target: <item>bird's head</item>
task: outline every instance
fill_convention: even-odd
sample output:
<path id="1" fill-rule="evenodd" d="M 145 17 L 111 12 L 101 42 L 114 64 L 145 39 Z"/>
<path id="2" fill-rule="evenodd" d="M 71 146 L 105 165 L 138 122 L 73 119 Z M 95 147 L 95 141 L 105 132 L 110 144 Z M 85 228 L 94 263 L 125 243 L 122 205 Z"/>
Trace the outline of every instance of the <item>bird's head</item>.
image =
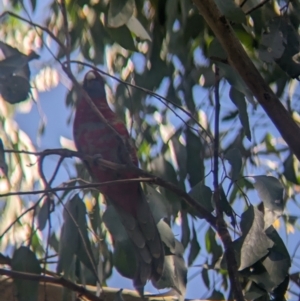
<path id="1" fill-rule="evenodd" d="M 101 75 L 97 72 L 93 70 L 91 71 L 90 71 L 85 75 L 83 83 L 83 88 L 88 94 L 92 99 L 97 99 L 105 97 L 105 84 L 104 80 Z"/>

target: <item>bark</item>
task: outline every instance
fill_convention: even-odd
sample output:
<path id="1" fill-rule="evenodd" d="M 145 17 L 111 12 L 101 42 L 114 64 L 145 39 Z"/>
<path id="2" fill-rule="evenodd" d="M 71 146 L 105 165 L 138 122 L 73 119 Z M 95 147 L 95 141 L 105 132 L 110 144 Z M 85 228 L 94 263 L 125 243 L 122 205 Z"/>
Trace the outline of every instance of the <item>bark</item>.
<path id="1" fill-rule="evenodd" d="M 204 18 L 209 26 L 212 30 L 227 53 L 229 64 L 238 72 L 259 103 L 263 108 L 278 130 L 283 138 L 296 156 L 300 161 L 300 144 L 298 140 L 300 136 L 300 130 L 298 126 L 294 121 L 288 112 L 265 81 L 254 65 L 237 38 L 232 28 L 227 20 L 220 12 L 213 0 L 193 0 L 200 13 Z"/>

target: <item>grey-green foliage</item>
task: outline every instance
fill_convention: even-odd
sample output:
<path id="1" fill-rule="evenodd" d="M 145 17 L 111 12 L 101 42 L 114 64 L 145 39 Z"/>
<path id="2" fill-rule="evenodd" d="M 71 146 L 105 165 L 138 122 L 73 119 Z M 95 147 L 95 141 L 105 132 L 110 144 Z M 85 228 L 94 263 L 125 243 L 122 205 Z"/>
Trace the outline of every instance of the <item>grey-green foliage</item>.
<path id="1" fill-rule="evenodd" d="M 71 0 L 66 2 L 69 24 L 71 57 L 99 67 L 108 66 L 107 70 L 123 80 L 149 90 L 151 94 L 107 79 L 107 90 L 113 93 L 110 99 L 121 120 L 126 121 L 136 145 L 141 167 L 166 180 L 185 191 L 208 211 L 214 214 L 213 187 L 211 182 L 214 108 L 215 100 L 212 92 L 215 82 L 214 65 L 218 66 L 221 78 L 220 163 L 225 159 L 231 164 L 230 185 L 226 182 L 223 165 L 220 164 L 220 202 L 222 211 L 231 218 L 232 225 L 241 227 L 242 235 L 233 242 L 237 249 L 239 266 L 245 271 L 257 263 L 267 270 L 263 280 L 244 273 L 244 277 L 255 282 L 247 292 L 257 297 L 261 291 L 274 293 L 275 284 L 284 288 L 289 259 L 282 245 L 282 241 L 272 231 L 272 222 L 282 214 L 283 204 L 291 199 L 297 204 L 297 195 L 283 196 L 281 187 L 267 176 L 256 177 L 256 188 L 265 210 L 264 216 L 253 207 L 244 208 L 244 204 L 259 201 L 245 195 L 253 196 L 253 186 L 245 177 L 251 169 L 251 175 L 273 172 L 289 191 L 294 191 L 293 184 L 299 184 L 298 167 L 292 155 L 284 153 L 269 127 L 271 122 L 261 111 L 247 85 L 230 65 L 224 50 L 192 2 L 179 0 L 139 0 L 83 1 Z M 290 1 L 288 9 L 282 9 L 279 17 L 276 4 L 284 7 L 285 1 L 268 2 L 249 14 L 244 14 L 259 4 L 259 0 L 248 0 L 241 8 L 236 0 L 216 1 L 217 6 L 229 21 L 238 38 L 257 68 L 295 118 L 298 112 L 297 99 L 292 97 L 292 88 L 288 98 L 285 92 L 292 79 L 299 76 L 299 42 L 297 30 L 300 23 L 300 10 L 299 1 Z M 223 252 L 216 232 L 203 221 L 204 226 L 198 229 L 198 218 L 203 218 L 188 206 L 180 197 L 166 189 L 146 185 L 144 190 L 155 219 L 161 229 L 163 239 L 170 254 L 166 262 L 171 272 L 157 286 L 185 287 L 185 265 L 183 261 L 183 251 L 190 264 L 197 264 L 198 255 L 206 256 L 205 267 L 201 272 L 206 285 L 211 286 L 216 272 L 222 281 L 219 288 L 214 288 L 211 297 L 223 297 L 219 290 L 228 290 L 227 272 L 213 268 Z M 61 198 L 76 218 L 77 224 L 65 213 L 58 249 L 57 235 L 51 234 L 50 245 L 59 255 L 59 271 L 67 270 L 71 266 L 73 254 L 93 270 L 94 263 L 91 254 L 100 249 L 103 262 L 103 282 L 109 277 L 113 264 L 124 277 L 132 278 L 134 267 L 133 252 L 116 214 L 108 207 L 103 215 L 103 205 L 97 192 L 84 190 L 83 194 L 99 201 L 97 212 L 89 213 L 90 223 L 94 232 L 101 237 L 97 243 L 88 235 L 85 206 L 82 200 L 68 199 L 75 182 L 67 182 L 68 191 L 62 193 Z M 27 97 L 31 90 L 29 67 L 33 58 L 10 46 L 8 40 L 1 48 L 5 58 L 0 62 L 3 81 L 0 88 L 1 95 L 11 103 L 19 102 Z M 64 43 L 66 32 L 58 3 L 50 0 L 48 12 L 41 22 Z M 21 136 L 13 141 L 12 128 L 8 126 L 14 111 L 10 106 L 5 116 L 0 112 L 1 128 L 5 130 L 4 148 L 24 149 Z M 10 41 L 34 28 L 12 17 L 2 20 L 3 36 L 7 36 Z M 1 153 L 1 166 L 11 176 L 18 161 L 25 166 L 32 164 L 20 154 L 9 155 Z M 45 198 L 37 217 L 39 231 L 48 226 L 49 208 Z M 177 221 L 181 222 L 181 242 L 184 250 L 176 251 L 179 244 L 170 227 Z M 66 94 L 66 106 L 73 109 L 79 97 L 74 88 Z M 51 41 L 51 49 L 56 57 L 62 61 L 66 58 L 63 48 Z M 76 77 L 80 80 L 87 69 L 78 64 L 71 64 Z M 81 163 L 75 163 L 75 169 L 79 178 L 90 180 Z M 273 269 L 272 255 L 280 260 L 283 273 L 268 271 Z M 56 68 L 62 67 L 58 64 L 42 57 L 38 62 Z M 11 4 L 14 10 L 22 11 L 23 1 L 13 0 Z M 36 242 L 38 236 L 34 236 L 32 245 L 42 253 L 42 244 Z M 16 186 L 27 190 L 29 186 L 21 186 L 27 177 L 22 177 Z M 37 2 L 32 0 L 28 12 L 35 11 Z M 157 99 L 152 93 L 157 91 L 168 100 Z M 161 128 L 173 129 L 166 136 L 162 137 Z M 114 238 L 113 249 L 110 241 L 109 231 Z M 41 53 L 48 50 L 43 43 Z M 176 272 L 181 276 L 176 284 Z M 20 76 L 19 71 L 24 71 L 25 77 Z M 30 186 L 35 189 L 37 180 Z M 270 161 L 278 166 L 274 169 Z M 264 226 L 261 230 L 262 215 Z M 261 241 L 256 247 L 255 240 Z M 203 236 L 205 244 L 201 245 Z"/>

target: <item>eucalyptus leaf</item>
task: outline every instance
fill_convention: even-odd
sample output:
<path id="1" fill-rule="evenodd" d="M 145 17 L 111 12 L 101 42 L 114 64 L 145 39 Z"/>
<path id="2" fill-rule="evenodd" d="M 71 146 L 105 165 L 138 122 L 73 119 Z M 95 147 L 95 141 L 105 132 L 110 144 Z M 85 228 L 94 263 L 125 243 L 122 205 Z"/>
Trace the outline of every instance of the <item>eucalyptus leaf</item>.
<path id="1" fill-rule="evenodd" d="M 168 203 L 168 202 L 165 196 L 159 192 L 153 187 L 150 185 L 146 185 L 146 198 L 148 202 L 153 216 L 156 223 L 157 223 L 162 219 L 169 216 L 168 211 L 167 209 Z"/>
<path id="2" fill-rule="evenodd" d="M 218 7 L 222 14 L 224 14 L 227 19 L 234 22 L 239 23 L 243 23 L 247 20 L 246 19 L 245 15 L 242 9 L 232 0 L 216 0 L 216 3 Z"/>
<path id="3" fill-rule="evenodd" d="M 171 253 L 175 254 L 176 243 L 174 235 L 171 228 L 170 227 L 165 221 L 161 220 L 160 220 L 157 225 L 158 230 L 162 241 L 169 250 Z"/>
<path id="4" fill-rule="evenodd" d="M 38 228 L 41 232 L 44 229 L 47 223 L 47 221 L 49 217 L 50 211 L 53 201 L 51 198 L 52 197 L 48 195 L 44 198 L 43 202 L 42 206 L 41 206 L 37 216 L 38 222 Z"/>
<path id="5" fill-rule="evenodd" d="M 125 241 L 129 239 L 128 235 L 121 221 L 119 216 L 116 211 L 112 205 L 108 205 L 102 217 L 102 219 L 105 225 L 109 231 L 116 241 L 120 242 Z"/>
<path id="6" fill-rule="evenodd" d="M 246 268 L 251 266 L 260 260 L 269 253 L 269 249 L 275 244 L 267 235 L 264 230 L 264 222 L 263 215 L 256 207 L 250 206 L 242 215 L 240 227 L 241 225 L 242 236 L 233 242 L 234 248 L 237 255 L 238 269 L 240 271 Z"/>
<path id="7" fill-rule="evenodd" d="M 0 171 L 6 176 L 7 176 L 8 168 L 5 158 L 4 148 L 3 143 L 1 138 L 0 141 Z"/>
<path id="8" fill-rule="evenodd" d="M 188 194 L 198 202 L 203 207 L 208 211 L 211 212 L 215 209 L 214 208 L 212 202 L 212 193 L 211 189 L 207 186 L 206 186 L 201 182 L 200 182 L 194 186 L 189 192 Z M 200 218 L 204 218 L 198 212 L 194 212 L 194 211 L 192 212 Z"/>
<path id="9" fill-rule="evenodd" d="M 230 89 L 229 96 L 230 94 L 230 98 L 237 108 L 238 110 L 239 118 L 245 132 L 246 136 L 250 142 L 251 140 L 251 132 L 250 128 L 249 117 L 247 111 L 247 105 L 245 99 L 245 95 L 241 92 L 232 86 Z"/>
<path id="10" fill-rule="evenodd" d="M 187 282 L 187 268 L 184 260 L 180 252 L 176 252 L 176 255 L 166 255 L 165 257 L 163 273 L 159 281 L 152 280 L 153 285 L 157 288 L 161 289 L 169 287 L 175 289 L 181 296 L 185 295 L 186 286 Z M 182 245 L 177 241 L 176 245 Z"/>
<path id="11" fill-rule="evenodd" d="M 92 252 L 91 245 L 89 240 L 87 231 L 86 214 L 86 209 L 85 205 L 78 195 L 77 193 L 75 196 L 66 203 L 65 208 L 63 213 L 64 221 L 62 228 L 59 249 L 59 258 L 57 268 L 57 270 L 60 274 L 63 270 L 67 275 L 70 271 L 73 258 L 75 254 L 81 262 L 87 267 L 96 275 L 95 262 L 94 256 Z"/>
<path id="12" fill-rule="evenodd" d="M 42 271 L 40 264 L 35 254 L 28 247 L 22 246 L 14 251 L 11 262 L 11 266 L 13 271 L 33 274 L 40 275 Z M 22 279 L 14 279 L 14 283 L 16 287 L 18 294 L 18 301 L 38 301 L 38 296 L 39 282 L 30 280 Z"/>
<path id="13" fill-rule="evenodd" d="M 136 35 L 136 36 L 142 40 L 147 40 L 152 41 L 152 40 L 150 36 L 138 19 L 132 15 L 128 21 L 127 20 L 126 25 L 130 31 Z"/>
<path id="14" fill-rule="evenodd" d="M 262 176 L 254 176 L 255 181 L 254 186 L 257 191 L 260 198 L 263 202 L 265 210 L 265 217 L 264 215 L 265 227 L 263 228 L 267 229 L 271 225 L 272 225 L 275 220 L 281 216 L 284 208 L 283 199 L 284 188 L 283 187 L 279 180 L 274 177 L 270 176 L 260 175 Z"/>
<path id="15" fill-rule="evenodd" d="M 196 232 L 194 224 L 193 227 L 193 232 L 192 230 L 193 235 L 192 239 L 190 243 L 190 250 L 188 258 L 188 265 L 191 266 L 193 262 L 194 262 L 198 255 L 201 249 L 200 245 L 198 241 L 197 233 Z"/>
<path id="16" fill-rule="evenodd" d="M 231 166 L 231 178 L 233 182 L 237 181 L 240 176 L 240 172 L 242 167 L 242 156 L 239 150 L 240 149 L 234 148 L 227 151 L 224 157 L 229 163 Z"/>
<path id="17" fill-rule="evenodd" d="M 108 26 L 116 28 L 126 24 L 133 14 L 135 6 L 135 1 L 133 0 L 111 0 L 110 3 L 108 14 Z"/>

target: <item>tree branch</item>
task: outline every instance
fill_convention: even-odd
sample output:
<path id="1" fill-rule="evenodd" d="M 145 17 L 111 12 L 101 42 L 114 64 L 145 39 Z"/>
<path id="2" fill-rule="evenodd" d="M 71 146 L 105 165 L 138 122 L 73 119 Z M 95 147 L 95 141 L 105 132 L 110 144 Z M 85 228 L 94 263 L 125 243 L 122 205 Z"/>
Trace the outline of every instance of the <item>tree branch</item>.
<path id="1" fill-rule="evenodd" d="M 53 188 L 45 190 L 25 192 L 15 192 L 3 194 L 0 194 L 0 197 L 22 194 L 27 194 L 50 193 L 56 191 L 62 190 L 66 190 L 78 188 L 93 188 L 97 189 L 99 186 L 110 185 L 115 185 L 121 183 L 133 181 L 145 182 L 152 183 L 170 190 L 180 197 L 190 206 L 195 210 L 215 229 L 216 227 L 216 218 L 199 203 L 195 200 L 187 193 L 179 188 L 175 185 L 158 177 L 151 174 L 140 169 L 133 164 L 129 165 L 123 165 L 112 162 L 99 158 L 96 156 L 86 156 L 78 152 L 65 149 L 51 149 L 41 152 L 36 152 L 38 153 L 23 151 L 17 151 L 17 152 L 30 154 L 44 157 L 50 155 L 58 155 L 64 158 L 71 157 L 77 157 L 83 160 L 95 162 L 96 159 L 98 164 L 103 167 L 119 171 L 120 172 L 129 172 L 134 174 L 137 178 L 123 180 L 119 180 L 100 183 L 95 183 L 72 187 L 65 187 Z M 5 150 L 5 152 L 15 152 L 14 150 Z"/>
<path id="2" fill-rule="evenodd" d="M 0 275 L 2 275 L 10 277 L 17 279 L 22 279 L 35 281 L 49 283 L 58 284 L 75 292 L 86 297 L 88 300 L 95 301 L 104 301 L 103 299 L 90 292 L 86 289 L 85 288 L 70 281 L 62 277 L 56 277 L 58 278 L 41 275 L 29 273 L 19 272 L 0 268 Z"/>
<path id="3" fill-rule="evenodd" d="M 220 109 L 219 86 L 220 79 L 219 74 L 219 68 L 215 64 L 215 123 L 214 130 L 215 134 L 214 145 L 214 160 L 213 171 L 214 199 L 216 207 L 216 228 L 219 235 L 224 246 L 224 255 L 226 259 L 227 267 L 232 290 L 237 301 L 243 301 L 244 298 L 241 285 L 239 281 L 237 263 L 231 237 L 224 219 L 223 214 L 221 207 L 219 189 L 220 191 L 218 175 L 219 176 L 218 170 L 219 168 L 219 127 Z"/>
<path id="4" fill-rule="evenodd" d="M 153 294 L 145 294 L 143 299 L 135 290 L 123 289 L 122 292 L 122 298 L 126 301 L 178 301 L 178 297 L 173 295 L 161 294 L 151 295 Z M 61 300 L 63 294 L 63 290 L 64 286 L 59 283 L 45 282 L 40 284 L 39 288 L 39 292 L 38 301 L 45 301 L 45 292 L 47 296 L 47 301 L 54 301 Z M 15 301 L 14 288 L 13 284 L 12 279 L 5 277 L 0 277 L 0 300 L 11 301 Z M 120 290 L 116 288 L 104 287 L 102 293 L 97 300 L 110 301 L 121 300 L 115 297 Z M 89 298 L 91 294 L 95 294 L 98 289 L 94 286 L 87 285 L 86 288 L 88 295 L 80 295 L 77 300 L 88 301 L 94 300 Z M 216 301 L 218 300 L 196 299 L 191 299 L 193 300 L 186 299 L 186 301 Z M 71 297 L 67 296 L 66 301 L 72 301 Z M 78 287 L 82 288 L 81 286 Z"/>
<path id="5" fill-rule="evenodd" d="M 280 101 L 273 92 L 258 71 L 240 43 L 228 21 L 226 19 L 220 12 L 213 0 L 192 0 L 210 27 L 213 31 L 226 52 L 228 56 L 228 60 L 231 66 L 235 68 L 265 111 L 295 155 L 300 161 L 300 144 L 295 137 L 300 137 L 300 130 Z"/>

